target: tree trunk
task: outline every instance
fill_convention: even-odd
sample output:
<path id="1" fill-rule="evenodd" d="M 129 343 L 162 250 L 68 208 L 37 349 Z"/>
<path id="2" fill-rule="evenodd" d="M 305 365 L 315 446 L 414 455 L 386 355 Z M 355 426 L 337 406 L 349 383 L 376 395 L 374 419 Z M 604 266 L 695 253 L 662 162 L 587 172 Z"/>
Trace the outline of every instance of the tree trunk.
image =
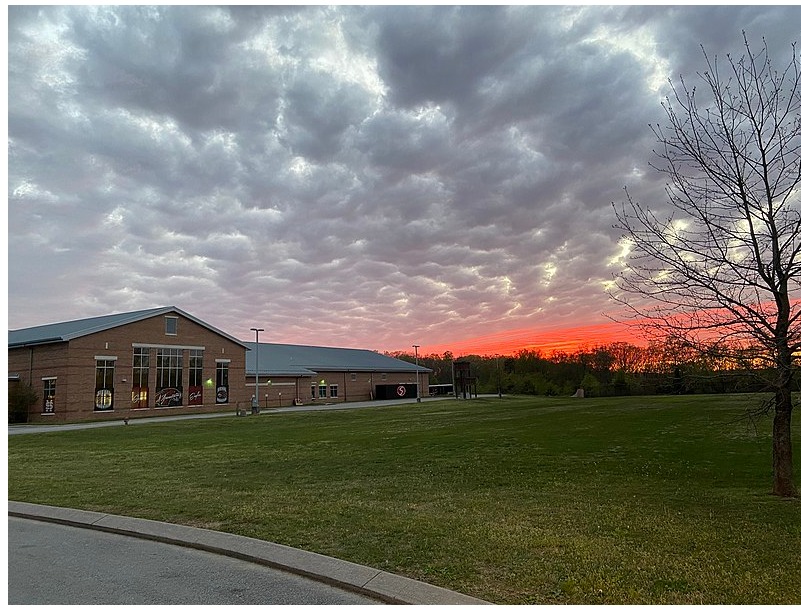
<path id="1" fill-rule="evenodd" d="M 778 382 L 775 395 L 775 412 L 773 426 L 773 494 L 784 497 L 795 497 L 799 495 L 794 483 L 791 430 L 793 369 L 792 351 L 789 345 L 788 337 L 790 326 L 789 322 L 791 306 L 786 281 L 781 281 L 775 294 L 777 309 L 777 320 L 775 333 L 777 350 L 775 362 L 778 372 Z M 774 258 L 778 260 L 778 242 L 774 242 Z"/>
<path id="2" fill-rule="evenodd" d="M 798 493 L 793 480 L 793 464 L 791 434 L 791 417 L 792 409 L 791 392 L 788 386 L 782 386 L 776 393 L 775 414 L 773 424 L 773 494 L 784 497 L 797 497 Z"/>

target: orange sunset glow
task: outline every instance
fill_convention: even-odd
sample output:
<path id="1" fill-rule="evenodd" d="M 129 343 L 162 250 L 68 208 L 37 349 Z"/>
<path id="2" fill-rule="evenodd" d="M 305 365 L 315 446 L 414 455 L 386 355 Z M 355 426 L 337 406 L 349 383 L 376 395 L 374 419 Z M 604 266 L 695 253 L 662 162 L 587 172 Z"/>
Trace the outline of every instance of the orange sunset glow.
<path id="1" fill-rule="evenodd" d="M 547 355 L 560 350 L 569 353 L 615 342 L 626 342 L 640 346 L 646 345 L 647 341 L 633 325 L 616 322 L 607 323 L 568 328 L 539 328 L 535 327 L 495 333 L 483 336 L 441 344 L 421 345 L 420 354 L 441 354 L 448 350 L 457 356 L 472 355 L 511 355 L 524 349 L 537 350 Z"/>

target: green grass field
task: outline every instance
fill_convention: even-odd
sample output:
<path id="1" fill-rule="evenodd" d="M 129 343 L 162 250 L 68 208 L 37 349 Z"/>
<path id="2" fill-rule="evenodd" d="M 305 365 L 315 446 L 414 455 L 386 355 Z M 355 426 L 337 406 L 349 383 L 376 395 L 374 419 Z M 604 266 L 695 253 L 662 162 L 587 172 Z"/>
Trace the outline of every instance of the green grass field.
<path id="1" fill-rule="evenodd" d="M 81 508 L 205 527 L 265 539 L 384 569 L 499 603 L 801 604 L 801 501 L 771 497 L 770 419 L 750 423 L 740 418 L 754 397 L 725 395 L 594 399 L 520 398 L 433 402 L 385 408 L 184 421 L 9 437 L 9 499 Z M 801 449 L 801 435 L 796 415 L 794 435 L 797 456 Z"/>

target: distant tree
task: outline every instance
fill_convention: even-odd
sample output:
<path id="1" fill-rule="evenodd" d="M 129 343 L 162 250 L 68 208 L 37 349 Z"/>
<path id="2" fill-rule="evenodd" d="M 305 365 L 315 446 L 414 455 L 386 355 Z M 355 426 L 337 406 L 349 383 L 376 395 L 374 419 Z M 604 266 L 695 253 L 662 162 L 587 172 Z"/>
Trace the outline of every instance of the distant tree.
<path id="1" fill-rule="evenodd" d="M 583 377 L 580 386 L 584 391 L 586 397 L 596 397 L 600 395 L 601 384 L 597 378 L 590 372 L 586 372 Z"/>
<path id="2" fill-rule="evenodd" d="M 764 410 L 773 409 L 773 493 L 782 496 L 798 496 L 793 477 L 791 427 L 794 357 L 801 343 L 799 284 L 801 272 L 801 84 L 795 44 L 788 64 L 778 70 L 773 68 L 765 41 L 756 53 L 743 33 L 745 52 L 738 60 L 729 55 L 720 64 L 702 49 L 706 68 L 699 74 L 702 92 L 684 82 L 671 83 L 672 95 L 663 105 L 667 115 L 666 125 L 651 125 L 658 144 L 655 167 L 667 177 L 666 197 L 673 211 L 666 215 L 634 201 L 627 190 L 625 203 L 614 206 L 618 224 L 633 247 L 626 269 L 617 276 L 618 293 L 614 296 L 649 327 L 698 345 L 735 344 L 758 347 L 758 356 L 773 370 L 772 399 Z"/>
<path id="3" fill-rule="evenodd" d="M 643 348 L 624 342 L 614 342 L 606 346 L 606 350 L 612 355 L 612 369 L 615 371 L 621 371 L 624 373 L 631 373 L 643 370 L 646 364 L 646 354 Z"/>

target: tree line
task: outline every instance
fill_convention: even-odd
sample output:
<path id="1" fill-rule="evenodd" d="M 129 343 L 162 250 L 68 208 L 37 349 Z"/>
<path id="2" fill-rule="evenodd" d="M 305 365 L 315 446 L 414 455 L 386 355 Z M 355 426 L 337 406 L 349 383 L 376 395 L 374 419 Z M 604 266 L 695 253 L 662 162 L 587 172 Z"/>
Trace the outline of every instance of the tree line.
<path id="1" fill-rule="evenodd" d="M 547 355 L 536 349 L 524 349 L 510 356 L 492 355 L 471 355 L 456 357 L 449 351 L 417 357 L 418 364 L 432 370 L 430 384 L 453 384 L 452 363 L 456 360 L 470 362 L 472 375 L 476 377 L 478 392 L 484 394 L 513 394 L 555 396 L 571 396 L 580 388 L 586 397 L 665 394 L 690 394 L 756 392 L 766 391 L 772 386 L 774 371 L 762 359 L 757 352 L 747 347 L 722 349 L 719 345 L 699 350 L 698 344 L 673 339 L 652 341 L 646 346 L 638 346 L 624 341 L 590 347 L 573 352 L 555 351 Z M 390 356 L 414 363 L 415 355 L 405 352 L 386 352 Z"/>

